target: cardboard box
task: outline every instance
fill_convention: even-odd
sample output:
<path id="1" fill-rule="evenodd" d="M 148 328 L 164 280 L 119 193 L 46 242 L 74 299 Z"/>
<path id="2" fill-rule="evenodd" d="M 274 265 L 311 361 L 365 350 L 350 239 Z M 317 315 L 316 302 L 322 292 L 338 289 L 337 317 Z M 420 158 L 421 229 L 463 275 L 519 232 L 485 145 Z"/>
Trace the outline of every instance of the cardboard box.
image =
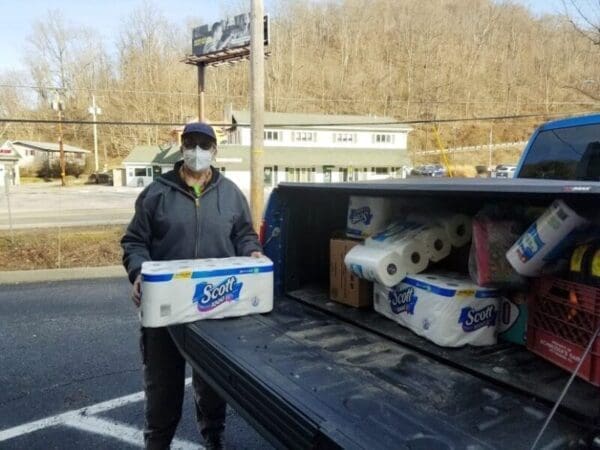
<path id="1" fill-rule="evenodd" d="M 330 298 L 334 301 L 355 307 L 369 307 L 372 303 L 372 291 L 373 287 L 371 282 L 359 278 L 346 269 L 344 262 L 345 255 L 356 245 L 360 244 L 360 241 L 343 238 L 332 238 L 330 241 Z"/>

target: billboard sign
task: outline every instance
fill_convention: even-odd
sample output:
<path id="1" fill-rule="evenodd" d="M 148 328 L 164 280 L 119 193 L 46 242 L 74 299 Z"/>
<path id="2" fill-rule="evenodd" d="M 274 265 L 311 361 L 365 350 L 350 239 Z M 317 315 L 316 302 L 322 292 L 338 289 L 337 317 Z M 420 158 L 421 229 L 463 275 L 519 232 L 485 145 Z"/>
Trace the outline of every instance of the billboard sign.
<path id="1" fill-rule="evenodd" d="M 194 56 L 204 56 L 238 48 L 249 47 L 250 43 L 250 26 L 251 20 L 250 13 L 245 13 L 220 21 L 216 22 L 211 25 L 206 24 L 193 29 L 192 48 L 192 52 Z M 264 15 L 264 43 L 268 46 L 268 16 Z"/>

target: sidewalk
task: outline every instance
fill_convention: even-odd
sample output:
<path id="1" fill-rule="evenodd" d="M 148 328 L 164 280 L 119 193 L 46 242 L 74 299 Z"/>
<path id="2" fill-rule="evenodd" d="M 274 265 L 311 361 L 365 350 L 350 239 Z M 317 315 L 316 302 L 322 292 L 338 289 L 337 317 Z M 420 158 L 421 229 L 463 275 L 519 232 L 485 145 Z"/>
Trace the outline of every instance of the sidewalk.
<path id="1" fill-rule="evenodd" d="M 85 279 L 116 278 L 127 276 L 123 266 L 88 267 L 57 269 L 28 270 L 12 271 L 0 271 L 0 285 L 44 282 Z"/>

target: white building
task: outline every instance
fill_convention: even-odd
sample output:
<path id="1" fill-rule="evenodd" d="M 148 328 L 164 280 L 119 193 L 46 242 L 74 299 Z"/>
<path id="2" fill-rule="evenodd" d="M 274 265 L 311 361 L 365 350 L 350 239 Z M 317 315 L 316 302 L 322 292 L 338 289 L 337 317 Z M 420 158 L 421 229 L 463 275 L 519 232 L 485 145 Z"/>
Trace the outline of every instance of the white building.
<path id="1" fill-rule="evenodd" d="M 19 164 L 21 170 L 25 169 L 38 170 L 43 164 L 48 164 L 60 160 L 60 149 L 58 143 L 54 143 L 31 141 L 14 140 L 10 142 L 21 158 Z M 63 150 L 65 157 L 65 161 L 69 163 L 76 163 L 82 166 L 85 165 L 87 156 L 90 151 L 74 146 L 63 144 Z"/>
<path id="2" fill-rule="evenodd" d="M 410 163 L 407 151 L 407 137 L 412 128 L 398 123 L 392 118 L 365 116 L 353 116 L 283 113 L 265 113 L 264 145 L 265 187 L 274 186 L 281 181 L 330 182 L 354 181 L 406 176 Z M 245 191 L 250 188 L 250 113 L 242 111 L 233 111 L 226 114 L 225 122 L 233 124 L 227 131 L 226 143 L 219 144 L 216 166 Z M 144 186 L 161 173 L 172 168 L 173 164 L 180 158 L 178 143 L 166 149 L 145 146 L 136 147 L 123 162 L 126 172 L 126 185 L 131 186 Z"/>
<path id="3" fill-rule="evenodd" d="M 0 147 L 0 186 L 11 185 L 16 185 L 20 184 L 20 175 L 19 164 L 21 157 L 9 140 L 7 141 Z"/>

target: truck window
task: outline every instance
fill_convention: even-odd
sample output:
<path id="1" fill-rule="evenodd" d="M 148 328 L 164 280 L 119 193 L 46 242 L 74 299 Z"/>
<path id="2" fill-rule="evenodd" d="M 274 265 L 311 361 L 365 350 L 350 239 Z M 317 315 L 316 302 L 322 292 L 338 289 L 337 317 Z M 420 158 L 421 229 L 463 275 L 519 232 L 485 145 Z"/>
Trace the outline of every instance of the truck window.
<path id="1" fill-rule="evenodd" d="M 535 178 L 575 180 L 600 181 L 600 124 L 592 124 L 559 129 L 551 129 L 542 131 L 538 134 L 525 157 L 520 173 L 518 178 Z"/>

